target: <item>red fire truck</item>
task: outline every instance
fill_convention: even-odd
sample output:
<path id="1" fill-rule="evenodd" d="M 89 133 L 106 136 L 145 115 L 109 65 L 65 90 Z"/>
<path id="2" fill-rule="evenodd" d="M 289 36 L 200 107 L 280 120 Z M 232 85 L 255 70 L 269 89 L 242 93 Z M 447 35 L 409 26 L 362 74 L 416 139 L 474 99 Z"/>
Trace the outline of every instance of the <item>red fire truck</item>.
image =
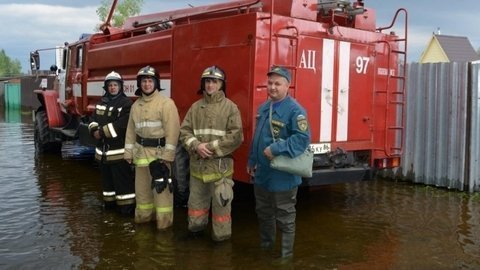
<path id="1" fill-rule="evenodd" d="M 41 102 L 35 116 L 35 139 L 38 152 L 58 151 L 63 141 L 79 138 L 86 142 L 88 135 L 85 128 L 97 102 L 103 93 L 102 84 L 106 74 L 114 70 L 125 78 L 125 93 L 133 98 L 136 85 L 136 73 L 142 66 L 151 65 L 160 72 L 162 93 L 173 97 L 182 118 L 191 104 L 200 97 L 196 94 L 201 73 L 207 66 L 218 65 L 226 71 L 228 83 L 227 96 L 239 106 L 243 122 L 245 141 L 235 153 L 235 181 L 250 182 L 245 170 L 250 141 L 254 131 L 256 110 L 267 98 L 267 72 L 272 65 L 286 66 L 293 73 L 290 94 L 307 109 L 312 135 L 311 147 L 315 154 L 313 177 L 304 180 L 304 185 L 318 185 L 370 178 L 374 170 L 399 166 L 403 143 L 405 71 L 407 35 L 407 11 L 399 8 L 394 15 L 390 26 L 377 27 L 375 10 L 365 7 L 364 1 L 334 0 L 239 0 L 228 2 L 132 17 L 127 19 L 122 28 L 110 27 L 108 18 L 100 33 L 88 35 L 73 43 L 64 43 L 62 64 L 56 72 L 57 78 L 54 89 L 35 90 Z M 38 67 L 39 52 L 32 52 L 31 57 L 33 72 Z M 111 18 L 116 0 L 108 17 Z"/>

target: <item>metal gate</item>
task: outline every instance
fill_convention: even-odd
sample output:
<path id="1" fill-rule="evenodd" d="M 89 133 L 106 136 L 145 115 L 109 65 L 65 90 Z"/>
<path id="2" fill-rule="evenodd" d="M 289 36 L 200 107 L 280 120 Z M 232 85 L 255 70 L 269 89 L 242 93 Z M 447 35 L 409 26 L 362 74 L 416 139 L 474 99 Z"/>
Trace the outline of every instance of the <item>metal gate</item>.
<path id="1" fill-rule="evenodd" d="M 480 64 L 462 63 L 445 63 L 425 64 L 413 63 L 408 65 L 405 140 L 404 150 L 400 172 L 401 177 L 414 182 L 471 192 L 480 191 L 480 85 L 478 79 L 480 75 Z"/>

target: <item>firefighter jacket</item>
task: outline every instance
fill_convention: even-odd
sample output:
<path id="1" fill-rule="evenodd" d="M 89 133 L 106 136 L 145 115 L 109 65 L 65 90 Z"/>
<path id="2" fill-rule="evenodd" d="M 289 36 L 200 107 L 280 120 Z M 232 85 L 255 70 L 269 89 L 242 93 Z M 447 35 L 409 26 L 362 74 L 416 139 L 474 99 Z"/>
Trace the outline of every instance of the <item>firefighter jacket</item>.
<path id="1" fill-rule="evenodd" d="M 174 162 L 176 147 L 179 137 L 179 128 L 180 124 L 178 111 L 174 102 L 171 98 L 161 95 L 158 91 L 154 91 L 151 95 L 142 95 L 133 105 L 131 111 L 127 129 L 125 144 L 125 159 L 132 160 L 135 165 L 140 167 L 147 166 L 152 160 L 159 159 L 170 162 Z M 141 142 L 142 139 L 164 141 L 156 146 L 144 146 Z"/>
<path id="2" fill-rule="evenodd" d="M 273 142 L 272 134 L 269 121 L 270 99 L 259 107 L 256 118 L 256 126 L 248 161 L 248 166 L 252 168 L 256 166 L 255 175 L 255 184 L 258 185 L 271 192 L 278 192 L 290 190 L 301 184 L 301 178 L 302 177 L 270 168 L 270 162 L 265 156 L 263 151 L 266 147 L 270 146 L 271 151 L 274 156 L 281 155 L 285 155 L 292 158 L 301 155 L 309 145 L 310 141 L 310 131 L 305 110 L 296 100 L 289 96 L 277 103 L 273 104 L 272 119 L 273 133 L 276 139 L 283 139 Z"/>
<path id="3" fill-rule="evenodd" d="M 243 132 L 240 112 L 236 104 L 226 98 L 223 91 L 218 91 L 210 95 L 204 94 L 203 98 L 192 104 L 183 121 L 180 132 L 180 140 L 183 144 L 190 155 L 190 175 L 205 182 L 211 182 L 219 180 L 225 177 L 231 178 L 233 174 L 233 160 L 231 155 L 234 150 L 238 148 L 243 141 Z M 200 143 L 208 143 L 207 148 L 213 152 L 212 157 L 204 159 L 195 151 Z"/>
<path id="4" fill-rule="evenodd" d="M 109 163 L 123 160 L 124 154 L 124 148 L 125 134 L 132 102 L 124 93 L 121 93 L 112 98 L 107 95 L 103 96 L 99 103 L 96 106 L 93 116 L 93 120 L 88 127 L 90 134 L 98 130 L 101 137 L 97 142 L 95 152 L 95 160 L 105 163 Z"/>

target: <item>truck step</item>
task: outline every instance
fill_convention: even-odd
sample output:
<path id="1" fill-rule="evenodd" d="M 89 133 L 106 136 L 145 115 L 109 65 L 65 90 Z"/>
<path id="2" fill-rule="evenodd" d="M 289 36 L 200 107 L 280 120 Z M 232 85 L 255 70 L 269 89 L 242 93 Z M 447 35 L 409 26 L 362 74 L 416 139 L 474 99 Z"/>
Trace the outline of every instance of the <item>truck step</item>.
<path id="1" fill-rule="evenodd" d="M 64 135 L 69 138 L 75 138 L 77 134 L 77 130 L 75 129 L 69 129 L 59 128 L 55 127 L 50 129 L 56 132 L 62 133 Z"/>

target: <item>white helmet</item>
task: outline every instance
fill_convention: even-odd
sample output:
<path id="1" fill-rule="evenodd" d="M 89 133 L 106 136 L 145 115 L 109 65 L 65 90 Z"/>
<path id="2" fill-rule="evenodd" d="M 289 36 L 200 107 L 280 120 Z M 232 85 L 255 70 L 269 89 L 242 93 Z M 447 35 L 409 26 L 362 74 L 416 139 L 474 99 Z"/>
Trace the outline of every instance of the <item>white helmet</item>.
<path id="1" fill-rule="evenodd" d="M 105 78 L 105 81 L 114 80 L 121 81 L 122 79 L 121 75 L 118 73 L 114 71 L 110 72 Z"/>
<path id="2" fill-rule="evenodd" d="M 120 91 L 121 92 L 123 92 L 123 80 L 120 74 L 114 71 L 113 71 L 106 75 L 104 82 L 104 86 L 103 87 L 106 92 L 108 89 L 108 85 L 109 81 L 116 81 L 119 83 Z"/>

